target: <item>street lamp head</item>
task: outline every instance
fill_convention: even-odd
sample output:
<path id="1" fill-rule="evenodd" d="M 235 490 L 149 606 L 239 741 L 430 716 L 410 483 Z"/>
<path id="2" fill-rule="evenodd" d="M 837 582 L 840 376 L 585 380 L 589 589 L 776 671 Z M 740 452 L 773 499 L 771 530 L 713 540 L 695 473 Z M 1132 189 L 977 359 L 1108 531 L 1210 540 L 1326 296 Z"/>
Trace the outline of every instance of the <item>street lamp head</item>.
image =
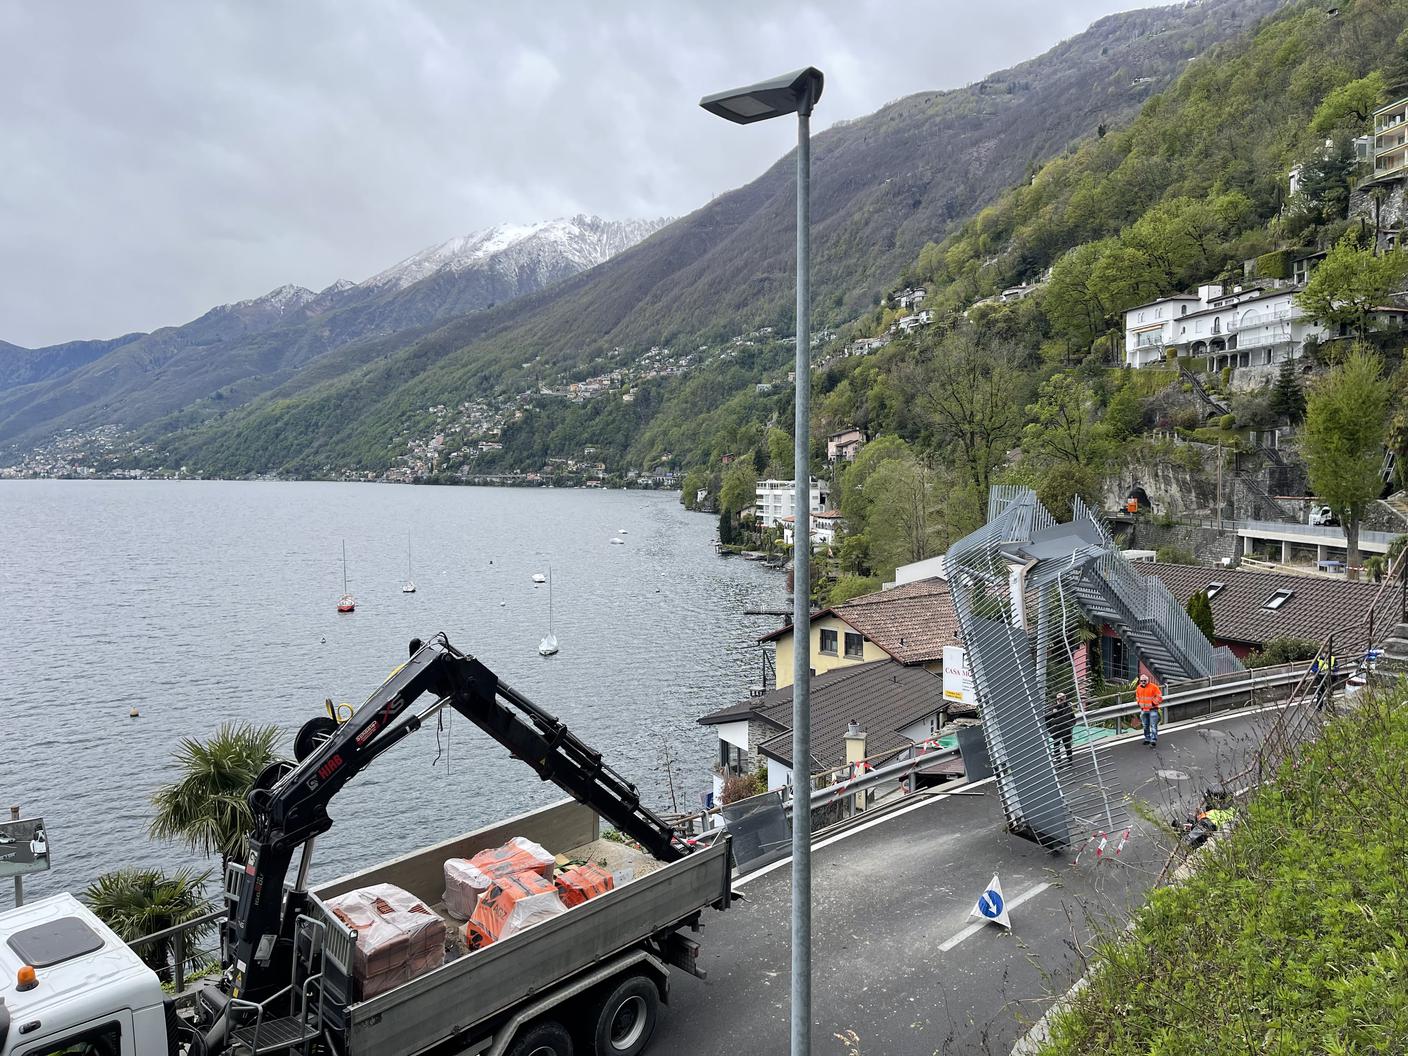
<path id="1" fill-rule="evenodd" d="M 824 78 L 820 70 L 810 67 L 756 84 L 709 95 L 700 100 L 701 107 L 716 115 L 739 124 L 745 124 L 798 112 L 808 116 L 822 93 Z"/>

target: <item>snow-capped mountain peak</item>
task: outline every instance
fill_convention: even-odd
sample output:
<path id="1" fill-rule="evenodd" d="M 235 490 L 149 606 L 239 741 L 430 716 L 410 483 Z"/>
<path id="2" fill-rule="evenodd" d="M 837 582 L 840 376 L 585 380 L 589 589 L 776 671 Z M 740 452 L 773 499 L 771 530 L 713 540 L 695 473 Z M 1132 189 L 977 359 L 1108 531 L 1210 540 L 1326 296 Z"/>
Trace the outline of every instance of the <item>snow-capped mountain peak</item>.
<path id="1" fill-rule="evenodd" d="M 236 308 L 267 308 L 283 313 L 304 306 L 318 295 L 312 291 L 293 284 L 284 284 L 261 296 L 240 301 L 225 307 Z"/>
<path id="2" fill-rule="evenodd" d="M 363 282 L 361 286 L 378 290 L 401 289 L 441 272 L 457 274 L 470 269 L 496 267 L 580 271 L 601 263 L 638 242 L 669 222 L 665 220 L 608 221 L 594 216 L 577 216 L 522 225 L 506 223 L 448 240 L 413 255 Z"/>

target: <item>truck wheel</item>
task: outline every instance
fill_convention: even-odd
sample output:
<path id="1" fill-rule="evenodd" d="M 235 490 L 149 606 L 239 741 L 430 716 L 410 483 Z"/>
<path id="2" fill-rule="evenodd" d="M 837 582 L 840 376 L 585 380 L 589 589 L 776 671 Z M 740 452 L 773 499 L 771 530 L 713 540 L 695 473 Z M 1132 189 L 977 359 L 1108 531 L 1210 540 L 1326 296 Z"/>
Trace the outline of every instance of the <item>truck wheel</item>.
<path id="1" fill-rule="evenodd" d="M 658 1014 L 659 996 L 655 982 L 643 975 L 634 975 L 621 982 L 609 995 L 601 1005 L 594 1036 L 594 1051 L 597 1056 L 637 1056 L 644 1051 L 654 1031 Z"/>
<path id="2" fill-rule="evenodd" d="M 561 1024 L 551 1020 L 545 1020 L 531 1026 L 519 1036 L 512 1048 L 508 1052 L 507 1056 L 573 1056 L 574 1050 L 570 1034 Z"/>

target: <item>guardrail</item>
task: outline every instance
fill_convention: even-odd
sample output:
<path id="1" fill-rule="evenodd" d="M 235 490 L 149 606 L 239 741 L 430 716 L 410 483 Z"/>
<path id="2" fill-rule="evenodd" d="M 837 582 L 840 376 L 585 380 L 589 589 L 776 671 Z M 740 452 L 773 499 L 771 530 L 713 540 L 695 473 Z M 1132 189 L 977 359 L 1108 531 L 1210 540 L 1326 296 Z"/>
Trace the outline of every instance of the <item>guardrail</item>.
<path id="1" fill-rule="evenodd" d="M 1327 539 L 1342 547 L 1346 545 L 1346 539 L 1343 527 L 1305 524 L 1298 522 L 1292 524 L 1259 520 L 1236 521 L 1236 531 L 1253 533 L 1264 531 L 1271 535 L 1294 534 Z M 1400 533 L 1384 532 L 1360 529 L 1359 542 L 1388 546 Z"/>
<path id="2" fill-rule="evenodd" d="M 228 916 L 227 908 L 217 908 L 188 921 L 151 933 L 129 943 L 136 953 L 157 943 L 169 942 L 171 947 L 169 980 L 163 978 L 163 984 L 169 982 L 178 1001 L 185 995 L 187 978 L 202 978 L 211 973 L 205 969 L 219 970 L 221 960 L 218 939 L 214 946 L 203 947 L 200 943 L 201 937 L 218 930 L 218 923 Z"/>

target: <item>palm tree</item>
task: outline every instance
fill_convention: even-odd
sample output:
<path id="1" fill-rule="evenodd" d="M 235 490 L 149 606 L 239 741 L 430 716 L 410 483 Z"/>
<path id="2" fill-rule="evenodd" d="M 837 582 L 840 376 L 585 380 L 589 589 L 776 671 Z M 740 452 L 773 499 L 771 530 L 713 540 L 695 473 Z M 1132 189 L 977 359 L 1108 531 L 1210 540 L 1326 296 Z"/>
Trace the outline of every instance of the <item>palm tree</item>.
<path id="1" fill-rule="evenodd" d="M 281 735 L 277 727 L 243 723 L 226 723 L 206 742 L 186 737 L 174 755 L 182 773 L 178 781 L 159 788 L 152 798 L 157 810 L 149 828 L 154 838 L 180 841 L 206 855 L 219 854 L 223 874 L 227 861 L 244 857 L 246 836 L 254 824 L 247 797 L 260 773 L 280 758 L 276 750 Z"/>
<path id="2" fill-rule="evenodd" d="M 163 938 L 144 943 L 136 941 L 145 936 L 192 920 L 210 911 L 211 907 L 204 895 L 204 887 L 209 877 L 209 870 L 198 874 L 186 868 L 169 875 L 157 869 L 125 868 L 100 875 L 84 892 L 83 899 L 96 915 L 122 939 L 130 944 L 146 964 L 161 976 L 170 968 L 171 939 Z M 208 924 L 195 929 L 188 935 L 186 949 L 190 950 L 211 929 Z"/>

